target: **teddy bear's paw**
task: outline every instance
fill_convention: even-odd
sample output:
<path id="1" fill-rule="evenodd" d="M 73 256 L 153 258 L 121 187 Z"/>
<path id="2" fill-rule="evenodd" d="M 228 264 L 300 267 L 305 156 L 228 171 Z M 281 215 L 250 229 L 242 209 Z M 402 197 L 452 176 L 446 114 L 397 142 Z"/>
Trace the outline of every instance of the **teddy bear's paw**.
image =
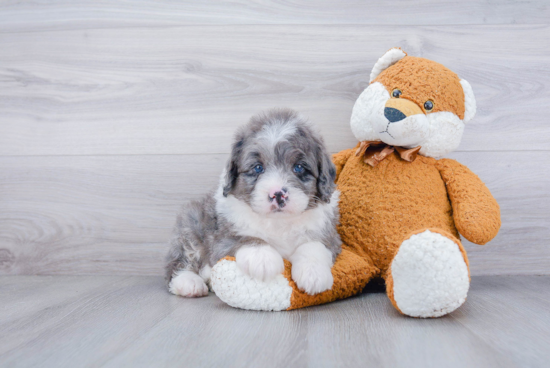
<path id="1" fill-rule="evenodd" d="M 295 281 L 298 288 L 310 295 L 314 295 L 322 292 L 331 289 L 333 284 L 333 276 L 331 272 L 331 268 L 325 265 L 311 262 L 298 262 L 292 265 L 292 279 Z"/>
<path id="2" fill-rule="evenodd" d="M 268 282 L 261 281 L 246 274 L 237 266 L 237 262 L 229 259 L 222 259 L 212 268 L 211 275 L 211 283 L 212 289 L 221 300 L 231 306 L 237 308 L 251 310 L 278 311 L 285 310 L 289 308 L 291 304 L 291 297 L 293 290 L 287 279 L 280 273 Z"/>
<path id="3" fill-rule="evenodd" d="M 412 317 L 437 317 L 445 315 L 453 311 L 463 304 L 466 298 L 469 287 L 469 271 L 463 255 L 457 243 L 443 235 L 427 230 L 409 238 L 402 243 L 397 254 L 392 262 L 390 271 L 393 282 L 393 300 L 401 312 Z"/>
<path id="4" fill-rule="evenodd" d="M 169 284 L 169 290 L 172 294 L 181 296 L 186 297 L 200 297 L 208 295 L 208 288 L 204 281 L 200 276 L 193 272 L 189 271 L 180 271 L 173 277 Z"/>
<path id="5" fill-rule="evenodd" d="M 258 280 L 266 282 L 271 280 L 282 273 L 284 269 L 284 262 L 282 257 L 275 249 L 268 245 L 263 245 L 259 246 L 245 246 L 239 249 L 236 254 L 236 258 L 237 266 L 246 274 Z"/>

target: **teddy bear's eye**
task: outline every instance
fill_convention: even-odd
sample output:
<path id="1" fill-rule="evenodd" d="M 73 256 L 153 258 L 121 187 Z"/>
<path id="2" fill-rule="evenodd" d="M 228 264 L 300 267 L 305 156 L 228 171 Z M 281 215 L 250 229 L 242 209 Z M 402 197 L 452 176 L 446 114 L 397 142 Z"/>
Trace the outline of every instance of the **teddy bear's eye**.
<path id="1" fill-rule="evenodd" d="M 402 94 L 402 91 L 398 89 L 394 89 L 392 92 L 392 96 L 395 98 L 399 98 Z"/>
<path id="2" fill-rule="evenodd" d="M 427 101 L 426 101 L 424 105 L 424 109 L 427 111 L 431 111 L 434 107 L 434 105 L 433 101 L 429 100 Z"/>

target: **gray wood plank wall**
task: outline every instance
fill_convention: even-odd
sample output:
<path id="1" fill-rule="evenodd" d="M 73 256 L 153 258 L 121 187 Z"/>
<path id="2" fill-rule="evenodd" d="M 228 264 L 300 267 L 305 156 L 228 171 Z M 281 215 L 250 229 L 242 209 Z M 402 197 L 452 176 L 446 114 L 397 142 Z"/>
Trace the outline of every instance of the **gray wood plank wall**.
<path id="1" fill-rule="evenodd" d="M 471 167 L 487 184 L 501 204 L 504 226 L 495 240 L 483 247 L 466 243 L 473 274 L 550 274 L 550 122 L 547 114 L 550 106 L 550 7 L 545 1 L 504 2 L 470 1 L 374 2 L 342 1 L 313 6 L 307 2 L 175 2 L 146 0 L 132 3 L 81 1 L 0 3 L 0 274 L 159 274 L 175 214 L 181 203 L 214 187 L 228 152 L 233 131 L 253 114 L 269 107 L 286 106 L 299 110 L 318 126 L 333 153 L 357 144 L 348 127 L 353 102 L 368 83 L 368 76 L 375 61 L 390 47 L 399 46 L 412 55 L 430 58 L 446 65 L 471 83 L 478 101 L 478 115 L 468 125 L 460 148 L 450 156 Z"/>

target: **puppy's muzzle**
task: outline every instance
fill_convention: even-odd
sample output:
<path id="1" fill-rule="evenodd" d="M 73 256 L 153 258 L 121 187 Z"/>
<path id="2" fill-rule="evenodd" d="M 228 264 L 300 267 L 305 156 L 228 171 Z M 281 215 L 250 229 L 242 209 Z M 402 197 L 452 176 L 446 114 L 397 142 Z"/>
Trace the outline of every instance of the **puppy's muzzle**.
<path id="1" fill-rule="evenodd" d="M 283 208 L 286 204 L 286 200 L 288 199 L 288 193 L 286 189 L 287 188 L 283 188 L 279 191 L 275 191 L 277 192 L 270 193 L 269 198 L 272 203 L 276 203 L 277 204 L 279 208 Z"/>

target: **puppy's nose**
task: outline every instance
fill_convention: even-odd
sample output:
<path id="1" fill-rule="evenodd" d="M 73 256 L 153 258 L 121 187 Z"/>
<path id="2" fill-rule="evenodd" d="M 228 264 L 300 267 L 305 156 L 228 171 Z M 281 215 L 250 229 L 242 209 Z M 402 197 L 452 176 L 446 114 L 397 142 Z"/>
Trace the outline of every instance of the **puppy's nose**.
<path id="1" fill-rule="evenodd" d="M 275 191 L 271 191 L 269 196 L 271 201 L 275 200 L 277 204 L 282 208 L 285 204 L 286 200 L 288 197 L 286 188 L 282 188 L 281 190 Z"/>
<path id="2" fill-rule="evenodd" d="M 281 191 L 274 193 L 274 198 L 279 206 L 281 206 L 285 204 L 285 199 L 284 195 L 282 191 Z"/>

